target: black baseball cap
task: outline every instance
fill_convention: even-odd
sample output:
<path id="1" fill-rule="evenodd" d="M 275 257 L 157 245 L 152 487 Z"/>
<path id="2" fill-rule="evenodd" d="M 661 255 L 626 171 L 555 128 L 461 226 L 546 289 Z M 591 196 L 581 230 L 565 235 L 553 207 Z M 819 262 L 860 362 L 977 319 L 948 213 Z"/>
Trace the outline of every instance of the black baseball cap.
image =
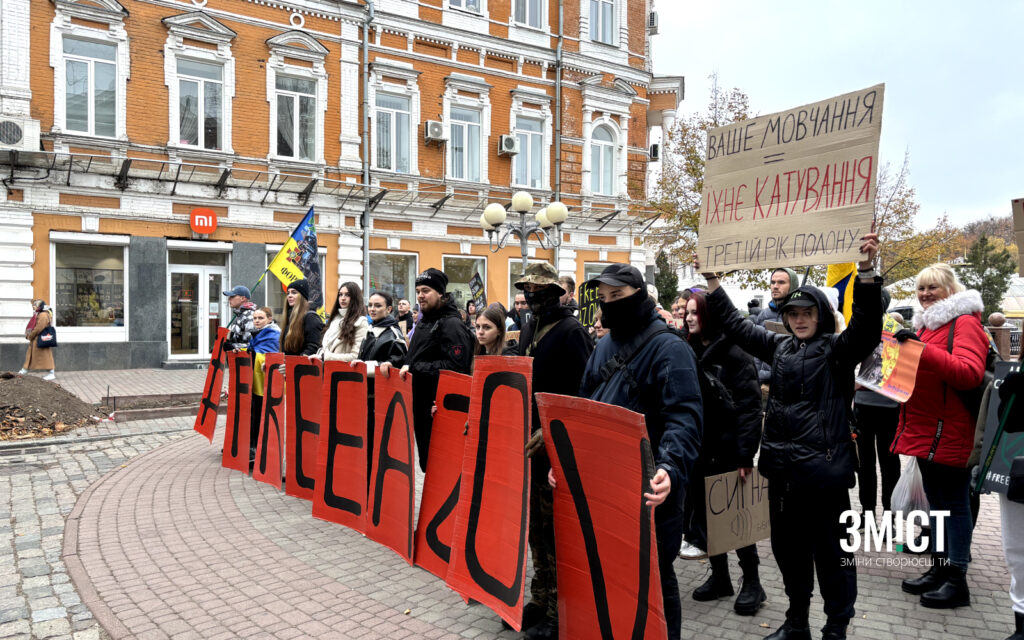
<path id="1" fill-rule="evenodd" d="M 818 303 L 809 293 L 801 288 L 788 295 L 783 304 L 780 311 L 785 312 L 788 308 L 799 307 L 815 307 Z"/>
<path id="2" fill-rule="evenodd" d="M 597 284 L 602 283 L 612 286 L 631 286 L 639 289 L 645 287 L 645 283 L 642 273 L 635 267 L 628 264 L 611 264 L 606 267 L 599 276 L 587 281 L 587 286 L 597 286 Z"/>

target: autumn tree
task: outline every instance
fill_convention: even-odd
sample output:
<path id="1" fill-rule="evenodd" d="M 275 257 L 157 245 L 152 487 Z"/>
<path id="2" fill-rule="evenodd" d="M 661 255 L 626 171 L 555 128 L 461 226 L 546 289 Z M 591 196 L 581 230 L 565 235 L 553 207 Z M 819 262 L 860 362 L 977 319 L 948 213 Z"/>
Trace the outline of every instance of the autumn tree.
<path id="1" fill-rule="evenodd" d="M 1016 264 L 1008 250 L 996 248 L 986 235 L 981 235 L 977 241 L 972 244 L 968 252 L 967 263 L 959 269 L 959 278 L 965 286 L 980 292 L 984 306 L 983 317 L 987 318 L 989 314 L 1001 310 L 1002 302 L 1016 268 Z"/>
<path id="2" fill-rule="evenodd" d="M 672 262 L 664 251 L 659 251 L 656 258 L 655 264 L 656 268 L 655 285 L 658 290 L 659 296 L 659 302 L 664 308 L 669 309 L 678 295 L 678 278 L 675 267 Z"/>

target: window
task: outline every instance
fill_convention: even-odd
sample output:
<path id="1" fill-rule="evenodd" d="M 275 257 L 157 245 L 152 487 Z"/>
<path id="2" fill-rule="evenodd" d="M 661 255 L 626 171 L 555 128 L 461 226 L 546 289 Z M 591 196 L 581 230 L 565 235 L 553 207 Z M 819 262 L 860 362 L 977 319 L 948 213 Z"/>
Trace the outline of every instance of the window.
<path id="1" fill-rule="evenodd" d="M 412 305 L 416 305 L 415 294 L 415 281 L 417 274 L 417 264 L 418 256 L 414 254 L 406 254 L 371 252 L 370 257 L 370 279 L 368 291 L 385 291 L 393 294 L 397 306 L 398 299 L 408 299 Z"/>
<path id="2" fill-rule="evenodd" d="M 125 268 L 126 248 L 121 246 L 54 243 L 55 267 L 54 309 L 57 327 L 123 327 L 125 322 Z"/>
<path id="3" fill-rule="evenodd" d="M 177 62 L 179 94 L 179 128 L 180 144 L 216 150 L 222 149 L 223 111 L 223 69 L 221 65 L 179 58 Z"/>
<path id="4" fill-rule="evenodd" d="M 515 22 L 536 28 L 542 28 L 542 18 L 543 0 L 514 0 L 514 18 Z"/>
<path id="5" fill-rule="evenodd" d="M 277 108 L 277 156 L 307 160 L 314 160 L 316 145 L 316 81 L 312 80 L 281 75 L 277 75 L 275 79 Z"/>
<path id="6" fill-rule="evenodd" d="M 614 179 L 615 155 L 614 138 L 608 128 L 604 126 L 597 126 L 592 133 L 591 150 L 592 191 L 594 194 L 609 195 L 614 195 Z"/>
<path id="7" fill-rule="evenodd" d="M 582 282 L 586 282 L 599 276 L 608 265 L 610 263 L 584 263 L 583 272 L 583 278 Z"/>
<path id="8" fill-rule="evenodd" d="M 592 40 L 608 44 L 614 44 L 614 40 L 613 35 L 615 23 L 614 17 L 615 7 L 615 0 L 590 0 L 590 36 Z"/>
<path id="9" fill-rule="evenodd" d="M 451 110 L 450 171 L 452 178 L 480 182 L 481 115 L 479 111 L 453 106 Z"/>
<path id="10" fill-rule="evenodd" d="M 377 168 L 402 173 L 410 173 L 410 98 L 377 93 L 376 98 L 377 160 Z"/>
<path id="11" fill-rule="evenodd" d="M 481 257 L 463 257 L 443 256 L 442 261 L 442 269 L 449 279 L 447 290 L 450 294 L 457 307 L 464 310 L 468 301 L 472 300 L 473 296 L 470 285 L 470 281 L 477 273 L 486 284 L 486 259 Z"/>
<path id="12" fill-rule="evenodd" d="M 463 9 L 477 13 L 481 13 L 481 0 L 450 0 L 449 5 L 450 7 Z"/>
<path id="13" fill-rule="evenodd" d="M 116 61 L 117 47 L 112 44 L 102 43 L 64 36 L 63 43 L 65 78 L 66 129 L 92 135 L 112 137 L 116 135 L 116 74 Z"/>
<path id="14" fill-rule="evenodd" d="M 538 119 L 522 117 L 516 117 L 515 134 L 519 141 L 520 151 L 513 159 L 513 172 L 515 184 L 539 189 L 543 187 L 543 166 L 544 152 L 542 126 L 542 121 Z"/>

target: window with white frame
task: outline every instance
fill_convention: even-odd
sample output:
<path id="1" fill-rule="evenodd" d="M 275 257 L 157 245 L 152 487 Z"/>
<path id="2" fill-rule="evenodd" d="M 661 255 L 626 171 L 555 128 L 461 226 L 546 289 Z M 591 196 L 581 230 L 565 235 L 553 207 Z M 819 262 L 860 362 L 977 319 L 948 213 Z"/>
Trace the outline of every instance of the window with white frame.
<path id="1" fill-rule="evenodd" d="M 415 280 L 417 275 L 418 255 L 416 254 L 371 251 L 369 265 L 369 284 L 368 291 L 383 291 L 391 293 L 396 300 L 403 299 L 409 300 L 412 304 L 416 304 L 415 293 Z"/>
<path id="2" fill-rule="evenodd" d="M 590 36 L 591 40 L 601 42 L 607 44 L 614 44 L 615 18 L 615 0 L 590 0 Z"/>
<path id="3" fill-rule="evenodd" d="M 476 182 L 480 182 L 481 158 L 481 114 L 479 110 L 453 106 L 450 110 L 450 174 L 452 178 Z"/>
<path id="4" fill-rule="evenodd" d="M 591 138 L 591 158 L 592 190 L 593 194 L 608 195 L 614 195 L 615 155 L 615 146 L 613 133 L 605 126 L 601 125 L 594 128 Z"/>
<path id="5" fill-rule="evenodd" d="M 115 137 L 117 131 L 117 45 L 74 37 L 65 36 L 62 43 L 65 78 L 66 130 L 99 136 Z"/>
<path id="6" fill-rule="evenodd" d="M 447 291 L 458 308 L 465 309 L 468 302 L 473 299 L 472 287 L 470 283 L 474 276 L 479 275 L 485 284 L 487 280 L 486 268 L 487 260 L 483 257 L 457 256 L 442 256 L 442 270 L 448 277 Z"/>
<path id="7" fill-rule="evenodd" d="M 314 161 L 316 154 L 317 120 L 317 84 L 315 80 L 277 74 L 275 81 L 277 110 L 276 133 L 276 156 Z"/>
<path id="8" fill-rule="evenodd" d="M 224 124 L 223 101 L 223 65 L 181 58 L 177 58 L 178 84 L 178 113 L 180 144 L 212 150 L 221 150 Z"/>
<path id="9" fill-rule="evenodd" d="M 544 154 L 543 123 L 541 119 L 518 116 L 515 123 L 515 134 L 519 142 L 520 151 L 513 159 L 513 175 L 515 184 L 539 189 L 543 187 L 543 164 Z"/>
<path id="10" fill-rule="evenodd" d="M 455 8 L 463 9 L 469 11 L 480 13 L 481 11 L 481 0 L 449 0 L 449 6 Z"/>
<path id="11" fill-rule="evenodd" d="M 376 125 L 377 139 L 376 144 L 377 168 L 402 173 L 410 173 L 410 101 L 409 97 L 378 93 L 376 97 Z"/>
<path id="12" fill-rule="evenodd" d="M 544 0 L 514 0 L 513 15 L 516 23 L 522 24 L 538 29 L 543 28 L 543 14 Z"/>

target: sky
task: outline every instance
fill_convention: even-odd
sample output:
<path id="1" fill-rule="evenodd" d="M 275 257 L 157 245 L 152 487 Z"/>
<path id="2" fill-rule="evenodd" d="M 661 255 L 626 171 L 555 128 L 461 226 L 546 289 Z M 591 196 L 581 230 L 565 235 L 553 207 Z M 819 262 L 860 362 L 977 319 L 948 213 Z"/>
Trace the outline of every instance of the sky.
<path id="1" fill-rule="evenodd" d="M 945 213 L 956 226 L 991 215 L 1010 215 L 1010 200 L 1024 195 L 1024 1 L 998 0 L 977 3 L 942 0 L 862 0 L 856 3 L 825 0 L 718 0 L 699 2 L 688 0 L 654 0 L 661 32 L 652 39 L 655 74 L 685 76 L 687 92 L 678 112 L 679 116 L 707 110 L 711 73 L 718 72 L 719 88 L 738 87 L 749 96 L 752 114 L 769 114 L 885 82 L 885 98 L 879 158 L 898 170 L 906 150 L 910 155 L 910 180 L 922 208 L 914 226 L 926 229 Z"/>

